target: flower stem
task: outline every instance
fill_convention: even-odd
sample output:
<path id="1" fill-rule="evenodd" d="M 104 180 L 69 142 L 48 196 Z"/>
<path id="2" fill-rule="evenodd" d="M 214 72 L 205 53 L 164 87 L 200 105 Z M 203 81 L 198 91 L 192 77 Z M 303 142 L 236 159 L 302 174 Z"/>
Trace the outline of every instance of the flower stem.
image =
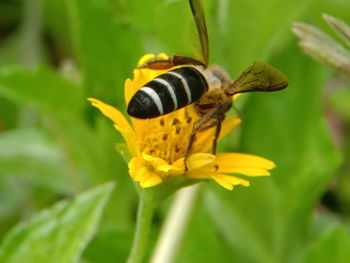
<path id="1" fill-rule="evenodd" d="M 174 202 L 165 222 L 156 246 L 150 261 L 152 263 L 171 263 L 175 261 L 183 239 L 185 234 L 198 196 L 200 188 L 200 185 L 195 185 L 190 187 L 179 190 L 175 198 Z"/>
<path id="2" fill-rule="evenodd" d="M 149 235 L 155 208 L 155 204 L 151 204 L 141 197 L 139 203 L 138 211 L 137 216 L 136 231 L 135 229 L 134 239 L 131 251 L 128 258 L 127 263 L 141 263 L 143 260 L 145 252 L 147 248 Z"/>

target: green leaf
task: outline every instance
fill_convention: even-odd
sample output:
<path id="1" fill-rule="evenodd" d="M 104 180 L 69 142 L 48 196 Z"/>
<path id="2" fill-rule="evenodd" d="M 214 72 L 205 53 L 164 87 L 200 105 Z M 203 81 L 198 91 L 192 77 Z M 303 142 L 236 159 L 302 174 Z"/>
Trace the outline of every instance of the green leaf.
<path id="1" fill-rule="evenodd" d="M 279 257 L 279 262 L 295 256 L 296 251 L 303 250 L 303 245 L 307 240 L 305 234 L 313 207 L 317 202 L 325 187 L 339 165 L 341 159 L 340 154 L 333 144 L 320 102 L 322 94 L 322 89 L 327 78 L 327 73 L 324 68 L 304 56 L 292 46 L 276 64 L 289 78 L 291 84 L 287 90 L 276 95 L 261 94 L 254 96 L 247 107 L 247 119 L 243 127 L 243 150 L 248 152 L 257 153 L 274 160 L 278 166 L 273 173 L 272 179 L 279 200 L 278 209 L 283 216 L 278 218 L 281 229 L 275 229 L 276 239 L 276 247 Z M 262 136 L 256 136 L 257 129 Z M 262 117 L 253 119 L 257 115 Z"/>
<path id="2" fill-rule="evenodd" d="M 277 163 L 277 168 L 272 171 L 272 177 L 262 178 L 249 178 L 252 186 L 248 188 L 238 187 L 231 192 L 224 191 L 217 188 L 218 200 L 208 202 L 207 206 L 220 232 L 231 245 L 233 252 L 241 256 L 241 262 L 291 262 L 303 253 L 304 246 L 307 241 L 308 224 L 312 210 L 324 190 L 326 184 L 338 167 L 340 160 L 340 155 L 332 143 L 320 103 L 323 86 L 327 77 L 327 73 L 323 67 L 313 62 L 299 51 L 296 46 L 291 46 L 272 64 L 286 74 L 290 83 L 286 90 L 274 93 L 261 93 L 251 94 L 243 114 L 241 148 L 239 151 L 259 155 L 272 160 Z M 223 208 L 216 208 L 215 204 L 219 205 Z M 229 151 L 237 150 L 229 147 Z"/>
<path id="3" fill-rule="evenodd" d="M 75 114 L 79 114 L 82 110 L 82 106 L 85 100 L 79 87 L 61 76 L 52 70 L 42 67 L 31 69 L 23 67 L 5 67 L 0 70 L 0 94 L 20 103 L 24 103 L 34 105 L 40 110 L 49 114 L 59 117 Z"/>
<path id="4" fill-rule="evenodd" d="M 113 189 L 114 185 L 110 183 L 95 188 L 79 195 L 71 202 L 64 201 L 55 205 L 50 209 L 41 212 L 32 217 L 29 221 L 21 223 L 9 232 L 5 238 L 0 249 L 0 262 L 7 263 L 19 263 L 23 262 L 32 263 L 42 262 L 59 263 L 65 263 L 76 262 L 79 258 L 83 249 L 92 238 L 96 230 L 97 225 L 102 215 L 103 209 Z"/>
<path id="5" fill-rule="evenodd" d="M 110 263 L 125 263 L 130 250 L 133 239 L 133 228 L 129 227 L 124 227 L 120 225 L 112 224 L 107 226 L 103 226 L 99 232 L 96 236 L 91 242 L 84 252 L 83 257 L 87 262 Z M 113 240 L 113 242 L 110 241 Z"/>
<path id="6" fill-rule="evenodd" d="M 233 255 L 231 262 L 275 262 L 276 244 L 276 232 L 280 227 L 278 220 L 279 216 L 278 205 L 278 197 L 276 194 L 276 189 L 268 182 L 262 182 L 253 182 L 251 187 L 247 188 L 239 187 L 234 188 L 233 192 L 226 191 L 215 186 L 215 192 L 208 190 L 205 195 L 205 205 L 213 221 L 218 235 L 222 237 L 223 241 L 230 248 L 226 249 Z M 267 178 L 263 178 L 260 180 L 267 180 Z"/>
<path id="7" fill-rule="evenodd" d="M 41 0 L 42 4 L 43 11 L 42 16 L 43 14 L 43 23 L 45 26 L 45 32 L 57 47 L 59 47 L 61 52 L 70 54 L 72 49 L 72 44 L 70 39 L 70 35 L 68 23 L 69 23 L 66 5 L 65 5 L 64 1 L 58 0 Z"/>
<path id="8" fill-rule="evenodd" d="M 56 190 L 61 194 L 64 193 L 71 193 L 72 189 L 69 187 L 68 180 L 69 180 L 62 155 L 55 146 L 45 135 L 45 133 L 38 130 L 30 129 L 16 129 L 18 130 L 9 131 L 0 133 L 0 180 L 3 180 L 8 177 L 14 178 L 30 178 L 32 183 Z"/>
<path id="9" fill-rule="evenodd" d="M 289 0 L 284 1 L 282 6 L 280 1 L 276 0 L 258 1 L 260 0 L 245 1 L 233 1 L 222 0 L 218 1 L 211 1 L 213 6 L 213 12 L 207 15 L 214 14 L 211 20 L 209 17 L 209 32 L 212 55 L 214 62 L 224 65 L 234 73 L 238 74 L 242 71 L 255 60 L 265 61 L 272 55 L 282 48 L 286 46 L 291 37 L 289 30 L 291 22 L 304 15 L 310 6 L 314 7 L 315 0 L 295 0 L 297 1 Z"/>
<path id="10" fill-rule="evenodd" d="M 2 42 L 0 50 L 0 67 L 6 66 L 7 65 L 11 65 L 20 63 L 21 59 L 20 50 L 21 44 L 20 39 L 20 34 L 16 33 L 18 34 L 13 34 L 9 37 L 2 41 Z"/>
<path id="11" fill-rule="evenodd" d="M 208 215 L 208 213 L 203 206 L 196 206 L 192 217 L 188 229 L 180 248 L 179 259 L 175 262 L 222 262 L 220 263 L 228 262 L 232 262 L 231 257 L 237 256 L 231 253 L 229 245 L 221 237 L 216 230 L 215 226 Z M 205 247 L 205 253 L 198 253 L 198 251 L 202 251 Z M 222 215 L 220 210 L 220 217 Z"/>
<path id="12" fill-rule="evenodd" d="M 337 227 L 327 231 L 319 238 L 307 252 L 304 259 L 303 263 L 315 263 L 313 262 L 322 263 L 326 263 L 330 262 L 335 263 L 345 263 L 349 262 L 350 254 L 350 239 L 349 234 L 346 229 L 341 227 Z"/>
<path id="13" fill-rule="evenodd" d="M 104 163 L 100 168 L 100 162 L 105 162 L 104 154 L 98 155 L 98 151 L 104 152 L 105 150 L 100 147 L 93 131 L 88 125 L 83 114 L 85 108 L 89 105 L 82 93 L 81 88 L 48 68 L 42 68 L 30 69 L 22 67 L 7 67 L 0 70 L 0 94 L 16 102 L 22 106 L 30 105 L 39 110 L 42 115 L 49 117 L 44 119 L 48 129 L 54 133 L 61 148 L 67 156 L 67 159 L 73 158 L 75 161 L 72 166 L 84 163 L 84 169 L 87 169 L 92 179 L 98 173 L 101 177 L 102 171 L 106 170 Z M 72 167 L 74 169 L 79 171 L 77 167 Z M 105 171 L 106 176 L 110 171 Z"/>
<path id="14" fill-rule="evenodd" d="M 104 101 L 115 104 L 118 101 L 120 106 L 125 102 L 122 98 L 125 78 L 129 77 L 138 60 L 139 56 L 143 55 L 141 49 L 140 33 L 130 24 L 124 20 L 122 12 L 118 15 L 116 6 L 112 5 L 112 1 L 101 0 L 99 1 L 91 0 L 66 0 L 70 22 L 71 34 L 74 46 L 78 56 L 80 66 L 82 70 L 84 83 L 87 89 L 86 94 L 90 97 L 95 97 Z"/>
<path id="15" fill-rule="evenodd" d="M 87 121 L 85 110 L 87 106 L 93 109 L 83 95 L 81 87 L 73 83 L 57 73 L 47 68 L 40 68 L 30 69 L 22 67 L 7 67 L 0 70 L 0 94 L 21 106 L 28 106 L 39 112 L 34 116 L 39 116 L 46 129 L 54 136 L 54 140 L 63 156 L 65 165 L 69 170 L 71 179 L 75 189 L 79 189 L 117 178 L 118 182 L 124 186 L 115 196 L 114 208 L 119 207 L 123 210 L 134 205 L 126 201 L 136 196 L 127 172 L 126 166 L 116 151 L 113 144 L 118 141 L 118 134 L 111 123 L 102 115 L 96 118 L 94 129 Z M 127 213 L 118 213 L 114 210 L 109 210 L 114 216 L 123 220 L 129 220 L 131 216 Z M 29 173 L 38 172 L 28 170 Z"/>

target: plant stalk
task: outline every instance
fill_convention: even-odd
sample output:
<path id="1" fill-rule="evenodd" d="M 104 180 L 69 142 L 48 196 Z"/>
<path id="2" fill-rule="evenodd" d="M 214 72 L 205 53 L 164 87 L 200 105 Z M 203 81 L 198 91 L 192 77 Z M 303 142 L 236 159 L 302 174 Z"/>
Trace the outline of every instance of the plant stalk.
<path id="1" fill-rule="evenodd" d="M 179 190 L 176 194 L 176 196 L 173 204 L 165 222 L 151 259 L 150 262 L 153 263 L 171 263 L 175 262 L 177 255 L 184 237 L 193 212 L 200 188 L 199 184 Z"/>
<path id="2" fill-rule="evenodd" d="M 136 228 L 134 236 L 134 239 L 131 251 L 128 258 L 127 263 L 142 263 L 148 244 L 149 235 L 153 217 L 155 209 L 155 205 L 148 202 L 144 198 L 140 197 L 139 205 L 138 209 L 137 218 Z"/>

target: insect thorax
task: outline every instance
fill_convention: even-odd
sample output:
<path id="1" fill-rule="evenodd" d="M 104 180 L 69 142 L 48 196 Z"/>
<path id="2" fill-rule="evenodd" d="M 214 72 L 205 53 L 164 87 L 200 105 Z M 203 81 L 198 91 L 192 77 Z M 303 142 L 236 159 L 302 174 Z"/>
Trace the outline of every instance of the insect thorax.
<path id="1" fill-rule="evenodd" d="M 207 68 L 207 69 L 200 71 L 206 79 L 209 87 L 207 92 L 194 104 L 195 110 L 200 117 L 205 115 L 218 105 L 222 105 L 221 113 L 224 114 L 231 107 L 232 101 L 232 97 L 225 92 L 232 84 L 231 78 L 225 70 L 218 66 L 214 65 Z"/>
<path id="2" fill-rule="evenodd" d="M 229 75 L 222 67 L 215 65 L 211 65 L 204 69 L 201 67 L 196 67 L 202 74 L 205 78 L 207 81 L 209 87 L 209 91 L 213 89 L 226 89 L 232 85 L 232 81 Z"/>

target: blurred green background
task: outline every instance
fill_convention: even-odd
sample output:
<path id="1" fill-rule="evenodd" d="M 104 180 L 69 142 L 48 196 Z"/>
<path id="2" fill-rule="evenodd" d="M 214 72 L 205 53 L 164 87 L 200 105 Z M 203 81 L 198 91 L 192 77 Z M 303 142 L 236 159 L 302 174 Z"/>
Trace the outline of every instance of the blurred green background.
<path id="1" fill-rule="evenodd" d="M 82 191 L 109 181 L 116 181 L 116 186 L 105 209 L 96 234 L 83 251 L 78 262 L 116 263 L 125 261 L 132 242 L 138 197 L 127 171 L 127 166 L 114 147 L 114 143 L 122 140 L 109 121 L 88 104 L 86 97 L 95 97 L 115 106 L 125 112 L 123 93 L 125 79 L 132 77 L 132 70 L 141 56 L 147 52 L 191 55 L 193 50 L 192 16 L 186 0 L 0 0 L 0 240 L 19 222 L 27 220 L 37 212 L 52 205 L 59 200 L 72 197 Z M 272 64 L 289 77 L 289 87 L 283 92 L 245 95 L 237 106 L 242 113 L 243 125 L 220 143 L 220 150 L 257 154 L 275 161 L 278 166 L 269 177 L 252 179 L 250 188 L 237 187 L 231 192 L 211 183 L 204 184 L 186 235 L 176 262 L 350 262 L 350 173 L 350 81 L 304 54 L 291 30 L 292 21 L 302 21 L 315 25 L 338 39 L 321 17 L 322 13 L 328 13 L 350 23 L 350 0 L 249 0 L 245 1 L 217 0 L 202 0 L 206 13 L 210 42 L 211 63 L 223 65 L 234 79 L 256 59 Z M 153 226 L 152 243 L 156 238 L 171 202 L 167 200 L 157 212 Z M 30 236 L 30 226 L 26 235 Z"/>

